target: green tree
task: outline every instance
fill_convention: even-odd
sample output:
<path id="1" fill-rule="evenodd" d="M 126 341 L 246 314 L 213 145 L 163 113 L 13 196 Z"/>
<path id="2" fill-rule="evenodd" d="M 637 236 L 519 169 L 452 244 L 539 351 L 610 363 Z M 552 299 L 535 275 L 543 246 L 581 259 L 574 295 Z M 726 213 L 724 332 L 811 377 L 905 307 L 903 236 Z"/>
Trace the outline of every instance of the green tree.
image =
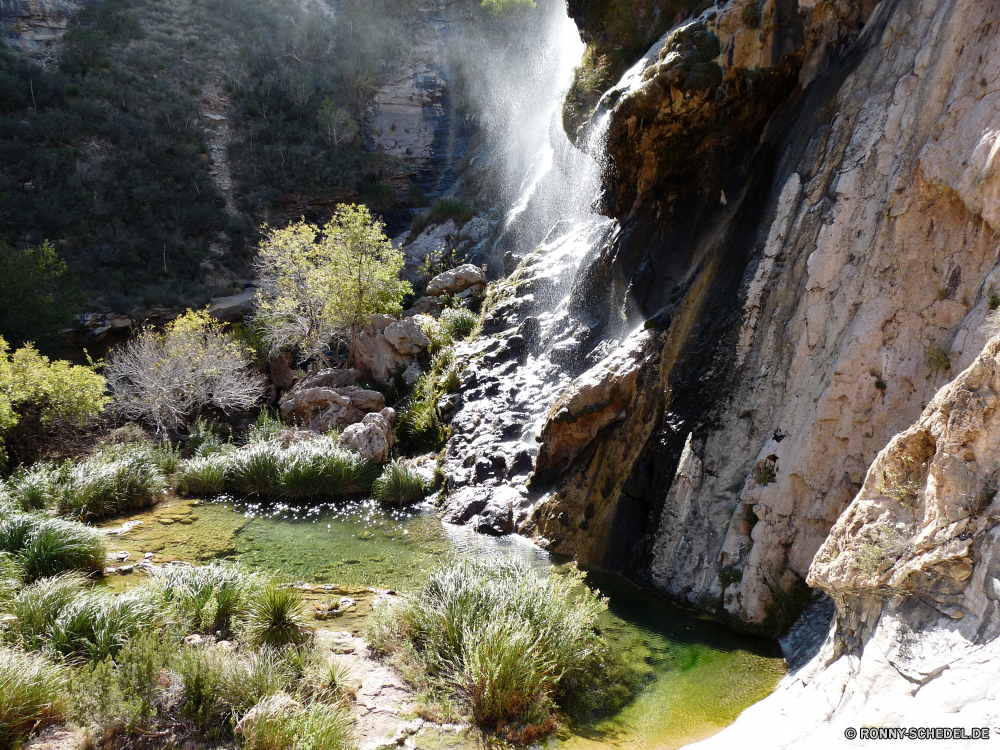
<path id="1" fill-rule="evenodd" d="M 259 288 L 255 318 L 272 353 L 297 347 L 307 356 L 320 358 L 329 366 L 325 351 L 334 339 L 342 335 L 349 339 L 351 361 L 357 335 L 376 314 L 395 314 L 401 311 L 403 297 L 411 291 L 410 284 L 398 277 L 404 263 L 403 253 L 394 248 L 384 232 L 384 224 L 374 219 L 366 206 L 338 206 L 329 224 L 321 228 L 301 221 L 281 230 L 264 229 L 265 235 L 256 264 Z"/>
<path id="2" fill-rule="evenodd" d="M 102 412 L 109 399 L 105 396 L 106 380 L 88 367 L 76 366 L 62 360 L 52 361 L 42 355 L 30 344 L 11 352 L 4 338 L 0 337 L 0 462 L 6 460 L 6 449 L 10 436 L 18 446 L 31 448 L 51 430 L 62 427 L 79 427 Z"/>
<path id="3" fill-rule="evenodd" d="M 47 241 L 39 245 L 20 249 L 12 248 L 0 242 L 0 334 L 16 346 L 29 342 L 49 342 L 71 322 L 75 305 L 81 301 L 68 276 L 66 263 L 59 257 L 51 244 Z"/>

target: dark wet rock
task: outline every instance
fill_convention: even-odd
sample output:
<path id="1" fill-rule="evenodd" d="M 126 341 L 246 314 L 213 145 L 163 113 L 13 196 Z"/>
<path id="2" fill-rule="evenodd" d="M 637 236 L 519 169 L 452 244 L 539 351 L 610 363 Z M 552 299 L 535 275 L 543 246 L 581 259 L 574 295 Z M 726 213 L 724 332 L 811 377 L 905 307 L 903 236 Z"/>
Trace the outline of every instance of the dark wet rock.
<path id="1" fill-rule="evenodd" d="M 461 525 L 467 523 L 472 517 L 477 515 L 486 507 L 492 495 L 488 489 L 479 487 L 465 487 L 450 495 L 445 508 L 444 517 L 445 522 Z"/>
<path id="2" fill-rule="evenodd" d="M 510 477 L 530 473 L 533 469 L 533 460 L 532 453 L 526 447 L 516 452 L 511 460 L 507 475 Z"/>
<path id="3" fill-rule="evenodd" d="M 491 501 L 478 516 L 474 517 L 470 523 L 476 532 L 497 536 L 513 533 L 513 512 L 510 504 Z"/>

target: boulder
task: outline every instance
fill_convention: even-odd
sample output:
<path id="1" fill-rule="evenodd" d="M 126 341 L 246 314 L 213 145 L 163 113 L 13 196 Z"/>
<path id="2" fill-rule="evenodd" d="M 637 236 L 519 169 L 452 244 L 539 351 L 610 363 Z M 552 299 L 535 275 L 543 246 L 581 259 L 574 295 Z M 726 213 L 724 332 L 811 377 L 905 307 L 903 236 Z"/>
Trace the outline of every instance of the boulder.
<path id="1" fill-rule="evenodd" d="M 345 425 L 351 425 L 361 421 L 367 414 L 385 409 L 385 397 L 380 393 L 351 386 L 339 388 L 312 387 L 302 390 L 294 389 L 281 400 L 280 407 L 282 418 L 317 431 L 325 431 Z"/>
<path id="2" fill-rule="evenodd" d="M 423 296 L 416 301 L 409 309 L 404 312 L 404 316 L 429 315 L 435 317 L 439 316 L 444 309 L 442 304 L 438 298 L 434 296 Z"/>
<path id="3" fill-rule="evenodd" d="M 374 316 L 369 326 L 357 335 L 354 350 L 355 364 L 361 372 L 377 382 L 384 383 L 388 382 L 399 367 L 409 362 L 410 358 L 428 346 L 430 341 L 416 322 L 410 319 L 398 320 L 388 316 Z"/>
<path id="4" fill-rule="evenodd" d="M 327 388 L 339 388 L 356 385 L 361 378 L 361 373 L 357 370 L 352 368 L 344 369 L 329 368 L 310 373 L 303 377 L 295 386 L 294 390 L 301 390 L 318 387 Z"/>
<path id="5" fill-rule="evenodd" d="M 480 267 L 470 264 L 465 264 L 444 272 L 433 278 L 429 283 L 426 290 L 426 294 L 432 296 L 440 296 L 444 294 L 456 294 L 477 286 L 481 288 L 485 286 L 486 278 Z"/>
<path id="6" fill-rule="evenodd" d="M 257 290 L 253 288 L 249 288 L 235 295 L 212 298 L 208 309 L 209 315 L 215 319 L 225 321 L 234 321 L 242 318 L 251 311 L 256 298 Z"/>
<path id="7" fill-rule="evenodd" d="M 303 711 L 302 705 L 286 692 L 279 692 L 263 699 L 247 712 L 236 726 L 234 731 L 237 736 L 252 736 L 256 725 L 264 719 L 270 719 L 297 714 Z"/>
<path id="8" fill-rule="evenodd" d="M 388 325 L 383 332 L 387 341 L 402 355 L 415 355 L 426 349 L 430 345 L 430 341 L 418 324 L 412 320 L 401 320 Z"/>
<path id="9" fill-rule="evenodd" d="M 396 412 L 391 408 L 387 407 L 376 413 L 369 413 L 358 423 L 352 424 L 344 430 L 339 439 L 339 443 L 345 447 L 358 453 L 365 459 L 373 463 L 382 464 L 388 462 L 394 442 L 393 426 Z"/>
<path id="10" fill-rule="evenodd" d="M 291 354 L 285 353 L 272 360 L 269 365 L 270 378 L 272 383 L 276 388 L 284 390 L 292 387 L 295 382 L 295 377 L 291 367 Z"/>

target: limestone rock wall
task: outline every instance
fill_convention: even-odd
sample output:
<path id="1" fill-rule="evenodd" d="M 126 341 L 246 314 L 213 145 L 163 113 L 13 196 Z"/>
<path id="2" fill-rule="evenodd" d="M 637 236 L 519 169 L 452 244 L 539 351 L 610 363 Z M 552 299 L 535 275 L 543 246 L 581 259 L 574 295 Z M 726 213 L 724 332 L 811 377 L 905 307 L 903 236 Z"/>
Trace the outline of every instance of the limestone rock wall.
<path id="1" fill-rule="evenodd" d="M 722 139 L 717 170 L 702 176 L 720 180 L 723 201 L 694 183 L 706 195 L 696 209 L 667 220 L 649 207 L 664 199 L 671 172 L 628 183 L 636 200 L 618 207 L 622 230 L 617 244 L 594 263 L 595 279 L 630 289 L 635 313 L 667 327 L 658 375 L 660 408 L 625 416 L 581 453 L 536 511 L 537 518 L 582 518 L 588 503 L 609 517 L 623 507 L 646 523 L 644 538 L 624 568 L 647 583 L 709 609 L 721 604 L 737 618 L 765 622 L 777 587 L 787 591 L 805 579 L 814 556 L 862 483 L 879 450 L 916 419 L 941 385 L 979 354 L 988 336 L 983 327 L 995 287 L 1000 286 L 996 144 L 1000 121 L 1000 38 L 992 31 L 1000 22 L 1000 3 L 971 0 L 882 0 L 859 33 L 852 25 L 871 9 L 858 4 L 799 3 L 798 21 L 766 34 L 768 13 L 789 14 L 789 3 L 765 7 L 758 51 L 751 54 L 738 31 L 726 36 L 722 13 L 710 25 L 720 36 L 720 62 L 727 75 L 742 75 L 734 63 L 772 64 L 783 40 L 798 33 L 798 87 L 775 107 L 744 167 L 734 166 Z M 676 132 L 686 106 L 725 108 L 698 94 L 664 88 L 653 117 L 632 117 L 628 93 L 610 110 L 612 138 L 618 128 L 641 160 L 663 141 L 649 132 Z M 605 565 L 602 541 L 587 542 L 576 526 L 545 537 L 557 551 L 574 551 L 585 564 Z M 645 445 L 624 455 L 607 450 L 603 442 L 621 440 Z M 642 173 L 610 169 L 610 181 Z M 684 201 L 684 180 L 673 189 Z"/>
<path id="2" fill-rule="evenodd" d="M 72 17 L 78 8 L 78 3 L 68 0 L 0 0 L 0 32 L 13 47 L 22 51 L 31 52 L 51 45 L 57 42 L 65 32 Z"/>
<path id="3" fill-rule="evenodd" d="M 996 686 L 1000 671 L 1000 510 L 996 487 L 1000 458 L 996 437 L 1000 430 L 1000 339 L 993 338 L 969 367 L 938 392 L 914 424 L 894 437 L 873 461 L 860 491 L 836 523 L 811 565 L 808 582 L 832 595 L 838 611 L 826 643 L 810 662 L 786 678 L 773 695 L 747 710 L 732 727 L 697 747 L 728 747 L 733 737 L 777 748 L 854 746 L 842 735 L 846 727 L 995 727 L 1000 711 Z M 949 747 L 968 746 L 954 741 Z"/>

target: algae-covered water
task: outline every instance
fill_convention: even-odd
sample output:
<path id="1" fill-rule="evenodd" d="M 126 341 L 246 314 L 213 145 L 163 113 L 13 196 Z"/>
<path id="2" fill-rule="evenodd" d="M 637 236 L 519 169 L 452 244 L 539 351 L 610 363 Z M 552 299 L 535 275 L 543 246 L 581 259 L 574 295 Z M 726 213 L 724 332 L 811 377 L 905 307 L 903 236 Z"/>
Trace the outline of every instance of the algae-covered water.
<path id="1" fill-rule="evenodd" d="M 143 522 L 111 541 L 111 549 L 129 551 L 133 561 L 152 551 L 155 563 L 176 559 L 199 563 L 220 558 L 239 558 L 245 563 L 281 573 L 287 579 L 318 584 L 408 590 L 419 585 L 426 573 L 449 555 L 514 555 L 555 573 L 561 563 L 527 541 L 516 537 L 492 538 L 442 523 L 432 508 L 386 511 L 373 501 L 297 506 L 237 504 L 225 498 L 209 502 L 169 497 L 155 509 L 115 521 Z M 633 586 L 617 576 L 590 574 L 587 581 L 610 599 L 601 628 L 623 647 L 631 660 L 649 675 L 644 689 L 631 704 L 614 716 L 562 733 L 547 745 L 567 750 L 595 750 L 601 747 L 666 750 L 709 735 L 731 723 L 744 708 L 768 695 L 785 671 L 776 643 L 736 636 L 711 619 L 675 606 L 668 599 Z M 336 626 L 358 631 L 362 622 L 353 619 Z"/>

